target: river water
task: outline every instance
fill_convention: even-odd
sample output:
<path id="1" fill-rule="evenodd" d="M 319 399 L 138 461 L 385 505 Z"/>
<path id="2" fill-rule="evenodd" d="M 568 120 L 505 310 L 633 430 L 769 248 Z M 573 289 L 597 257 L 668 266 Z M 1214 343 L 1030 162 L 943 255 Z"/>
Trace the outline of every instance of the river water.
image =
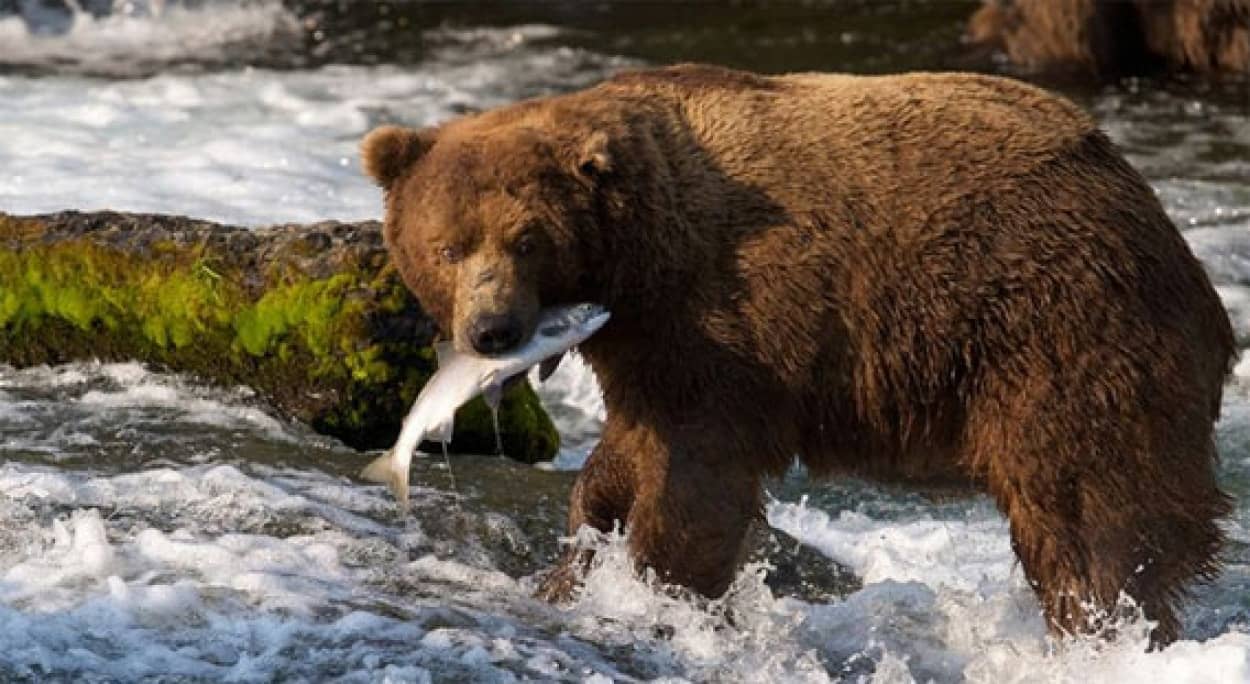
<path id="1" fill-rule="evenodd" d="M 1129 626 L 1119 642 L 1048 643 L 1037 607 L 1011 554 L 1005 522 L 986 498 L 884 488 L 856 481 L 810 482 L 799 471 L 770 485 L 769 521 L 809 546 L 803 582 L 766 581 L 768 563 L 786 567 L 793 548 L 759 553 L 724 599 L 709 603 L 657 590 L 632 576 L 620 538 L 599 539 L 601 561 L 572 606 L 555 607 L 530 599 L 535 576 L 556 554 L 570 484 L 604 416 L 592 375 L 574 358 L 540 389 L 566 440 L 556 462 L 535 468 L 488 456 L 452 455 L 454 484 L 440 458 L 416 461 L 411 515 L 401 515 L 386 492 L 351 477 L 369 458 L 271 414 L 244 388 L 219 388 L 131 363 L 86 363 L 19 370 L 0 366 L 0 681 L 470 681 L 558 680 L 982 682 L 1250 681 L 1250 352 L 1250 114 L 1245 83 L 1133 82 L 1104 87 L 1051 83 L 1089 108 L 1152 184 L 1211 275 L 1234 321 L 1243 355 L 1228 389 L 1218 434 L 1223 484 L 1238 500 L 1224 575 L 1198 590 L 1185 615 L 1184 640 L 1161 653 L 1144 653 L 1144 628 Z M 69 12 L 46 0 L 0 0 L 0 210 L 21 213 L 77 208 L 169 212 L 240 223 L 378 218 L 381 197 L 357 172 L 356 142 L 367 129 L 384 121 L 420 125 L 525 97 L 582 87 L 626 66 L 696 59 L 772 71 L 812 69 L 876 72 L 964 66 L 954 47 L 967 2 L 780 4 L 764 10 L 741 6 L 554 3 L 536 9 L 519 4 L 196 2 L 87 2 Z"/>

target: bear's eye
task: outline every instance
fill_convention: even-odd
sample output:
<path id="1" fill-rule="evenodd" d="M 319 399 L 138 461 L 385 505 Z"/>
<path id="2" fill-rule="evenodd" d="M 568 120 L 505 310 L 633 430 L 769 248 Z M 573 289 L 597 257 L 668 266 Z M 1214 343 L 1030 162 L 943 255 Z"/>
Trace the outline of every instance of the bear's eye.
<path id="1" fill-rule="evenodd" d="M 513 248 L 516 254 L 520 256 L 528 255 L 534 251 L 536 241 L 532 234 L 528 233 L 521 236 L 515 243 Z"/>
<path id="2" fill-rule="evenodd" d="M 440 259 L 449 264 L 454 264 L 461 260 L 463 253 L 459 247 L 451 246 L 445 246 L 438 249 L 438 255 Z"/>

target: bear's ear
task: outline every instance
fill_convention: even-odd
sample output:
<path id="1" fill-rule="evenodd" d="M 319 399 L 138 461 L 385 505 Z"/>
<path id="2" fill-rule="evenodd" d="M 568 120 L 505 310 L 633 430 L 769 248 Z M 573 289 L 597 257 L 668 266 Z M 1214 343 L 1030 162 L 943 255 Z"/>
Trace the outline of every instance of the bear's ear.
<path id="1" fill-rule="evenodd" d="M 361 143 L 361 154 L 363 170 L 386 190 L 415 162 L 434 144 L 435 136 L 433 129 L 418 130 L 396 126 L 382 126 L 369 132 Z"/>
<path id="2" fill-rule="evenodd" d="M 596 131 L 590 135 L 581 147 L 579 156 L 577 157 L 575 170 L 578 176 L 589 182 L 595 182 L 612 171 L 613 161 L 609 149 L 609 139 L 607 134 L 601 131 Z"/>

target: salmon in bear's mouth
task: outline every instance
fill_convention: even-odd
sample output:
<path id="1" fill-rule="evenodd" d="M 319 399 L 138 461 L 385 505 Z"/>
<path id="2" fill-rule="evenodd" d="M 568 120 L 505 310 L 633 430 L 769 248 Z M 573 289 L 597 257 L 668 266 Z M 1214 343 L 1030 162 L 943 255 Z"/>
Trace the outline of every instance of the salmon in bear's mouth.
<path id="1" fill-rule="evenodd" d="M 486 357 L 457 351 L 449 341 L 435 344 L 439 367 L 422 389 L 405 419 L 395 446 L 361 471 L 362 479 L 388 484 L 401 505 L 407 506 L 409 470 L 412 454 L 422 441 L 431 440 L 446 443 L 451 441 L 455 410 L 481 393 L 493 407 L 497 407 L 506 381 L 520 376 L 536 364 L 558 361 L 563 354 L 598 331 L 609 320 L 609 313 L 602 305 L 583 303 L 544 309 L 541 313 L 535 331 L 526 342 L 508 353 Z M 554 363 L 550 369 L 540 368 L 540 373 L 554 371 Z"/>
<path id="2" fill-rule="evenodd" d="M 604 324 L 610 315 L 604 307 L 594 304 L 585 303 L 564 307 L 552 307 L 541 310 L 536 328 L 529 339 L 511 352 L 479 358 L 493 359 L 504 359 L 526 355 L 525 349 L 530 347 L 539 336 L 551 339 L 558 339 L 570 332 L 570 328 L 584 328 L 594 326 L 586 338 Z M 577 346 L 574 344 L 545 357 L 537 363 L 539 382 L 545 381 L 554 373 L 567 352 Z M 504 380 L 500 386 L 505 390 L 524 379 L 525 375 L 523 370 Z M 479 357 L 473 353 L 455 352 L 473 357 Z M 531 364 L 526 370 L 536 365 Z"/>

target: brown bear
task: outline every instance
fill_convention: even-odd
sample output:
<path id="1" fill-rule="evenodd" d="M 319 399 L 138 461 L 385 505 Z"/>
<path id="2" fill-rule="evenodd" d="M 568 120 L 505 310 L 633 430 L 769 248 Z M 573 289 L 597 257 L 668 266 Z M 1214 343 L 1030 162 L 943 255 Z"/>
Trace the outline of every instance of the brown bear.
<path id="1" fill-rule="evenodd" d="M 1162 71 L 1184 71 L 1200 73 L 1250 73 L 1250 0 L 986 0 L 970 19 L 964 40 L 975 45 L 1004 50 L 1012 62 L 1028 70 L 1092 74 L 1104 78 L 1150 74 Z"/>
<path id="2" fill-rule="evenodd" d="M 394 262 L 414 294 L 461 349 L 496 354 L 527 340 L 541 306 L 586 301 L 607 305 L 613 319 L 581 348 L 601 382 L 608 415 L 603 435 L 574 487 L 569 525 L 607 530 L 622 522 L 635 560 L 665 579 L 713 597 L 727 590 L 750 526 L 761 518 L 761 479 L 784 472 L 797 457 L 816 475 L 846 474 L 902 483 L 966 482 L 991 492 L 1009 521 L 1014 547 L 1054 631 L 1087 632 L 1123 590 L 1142 603 L 1162 642 L 1177 636 L 1175 605 L 1189 580 L 1215 573 L 1229 499 L 1216 487 L 1212 430 L 1233 351 L 1230 323 L 1205 274 L 1148 186 L 1081 109 L 1035 87 L 1003 78 L 958 74 L 760 76 L 704 65 L 626 72 L 588 90 L 519 103 L 421 130 L 385 126 L 362 143 L 365 170 L 385 189 L 385 236 Z M 549 598 L 567 594 L 579 557 L 572 551 L 542 590 Z"/>

